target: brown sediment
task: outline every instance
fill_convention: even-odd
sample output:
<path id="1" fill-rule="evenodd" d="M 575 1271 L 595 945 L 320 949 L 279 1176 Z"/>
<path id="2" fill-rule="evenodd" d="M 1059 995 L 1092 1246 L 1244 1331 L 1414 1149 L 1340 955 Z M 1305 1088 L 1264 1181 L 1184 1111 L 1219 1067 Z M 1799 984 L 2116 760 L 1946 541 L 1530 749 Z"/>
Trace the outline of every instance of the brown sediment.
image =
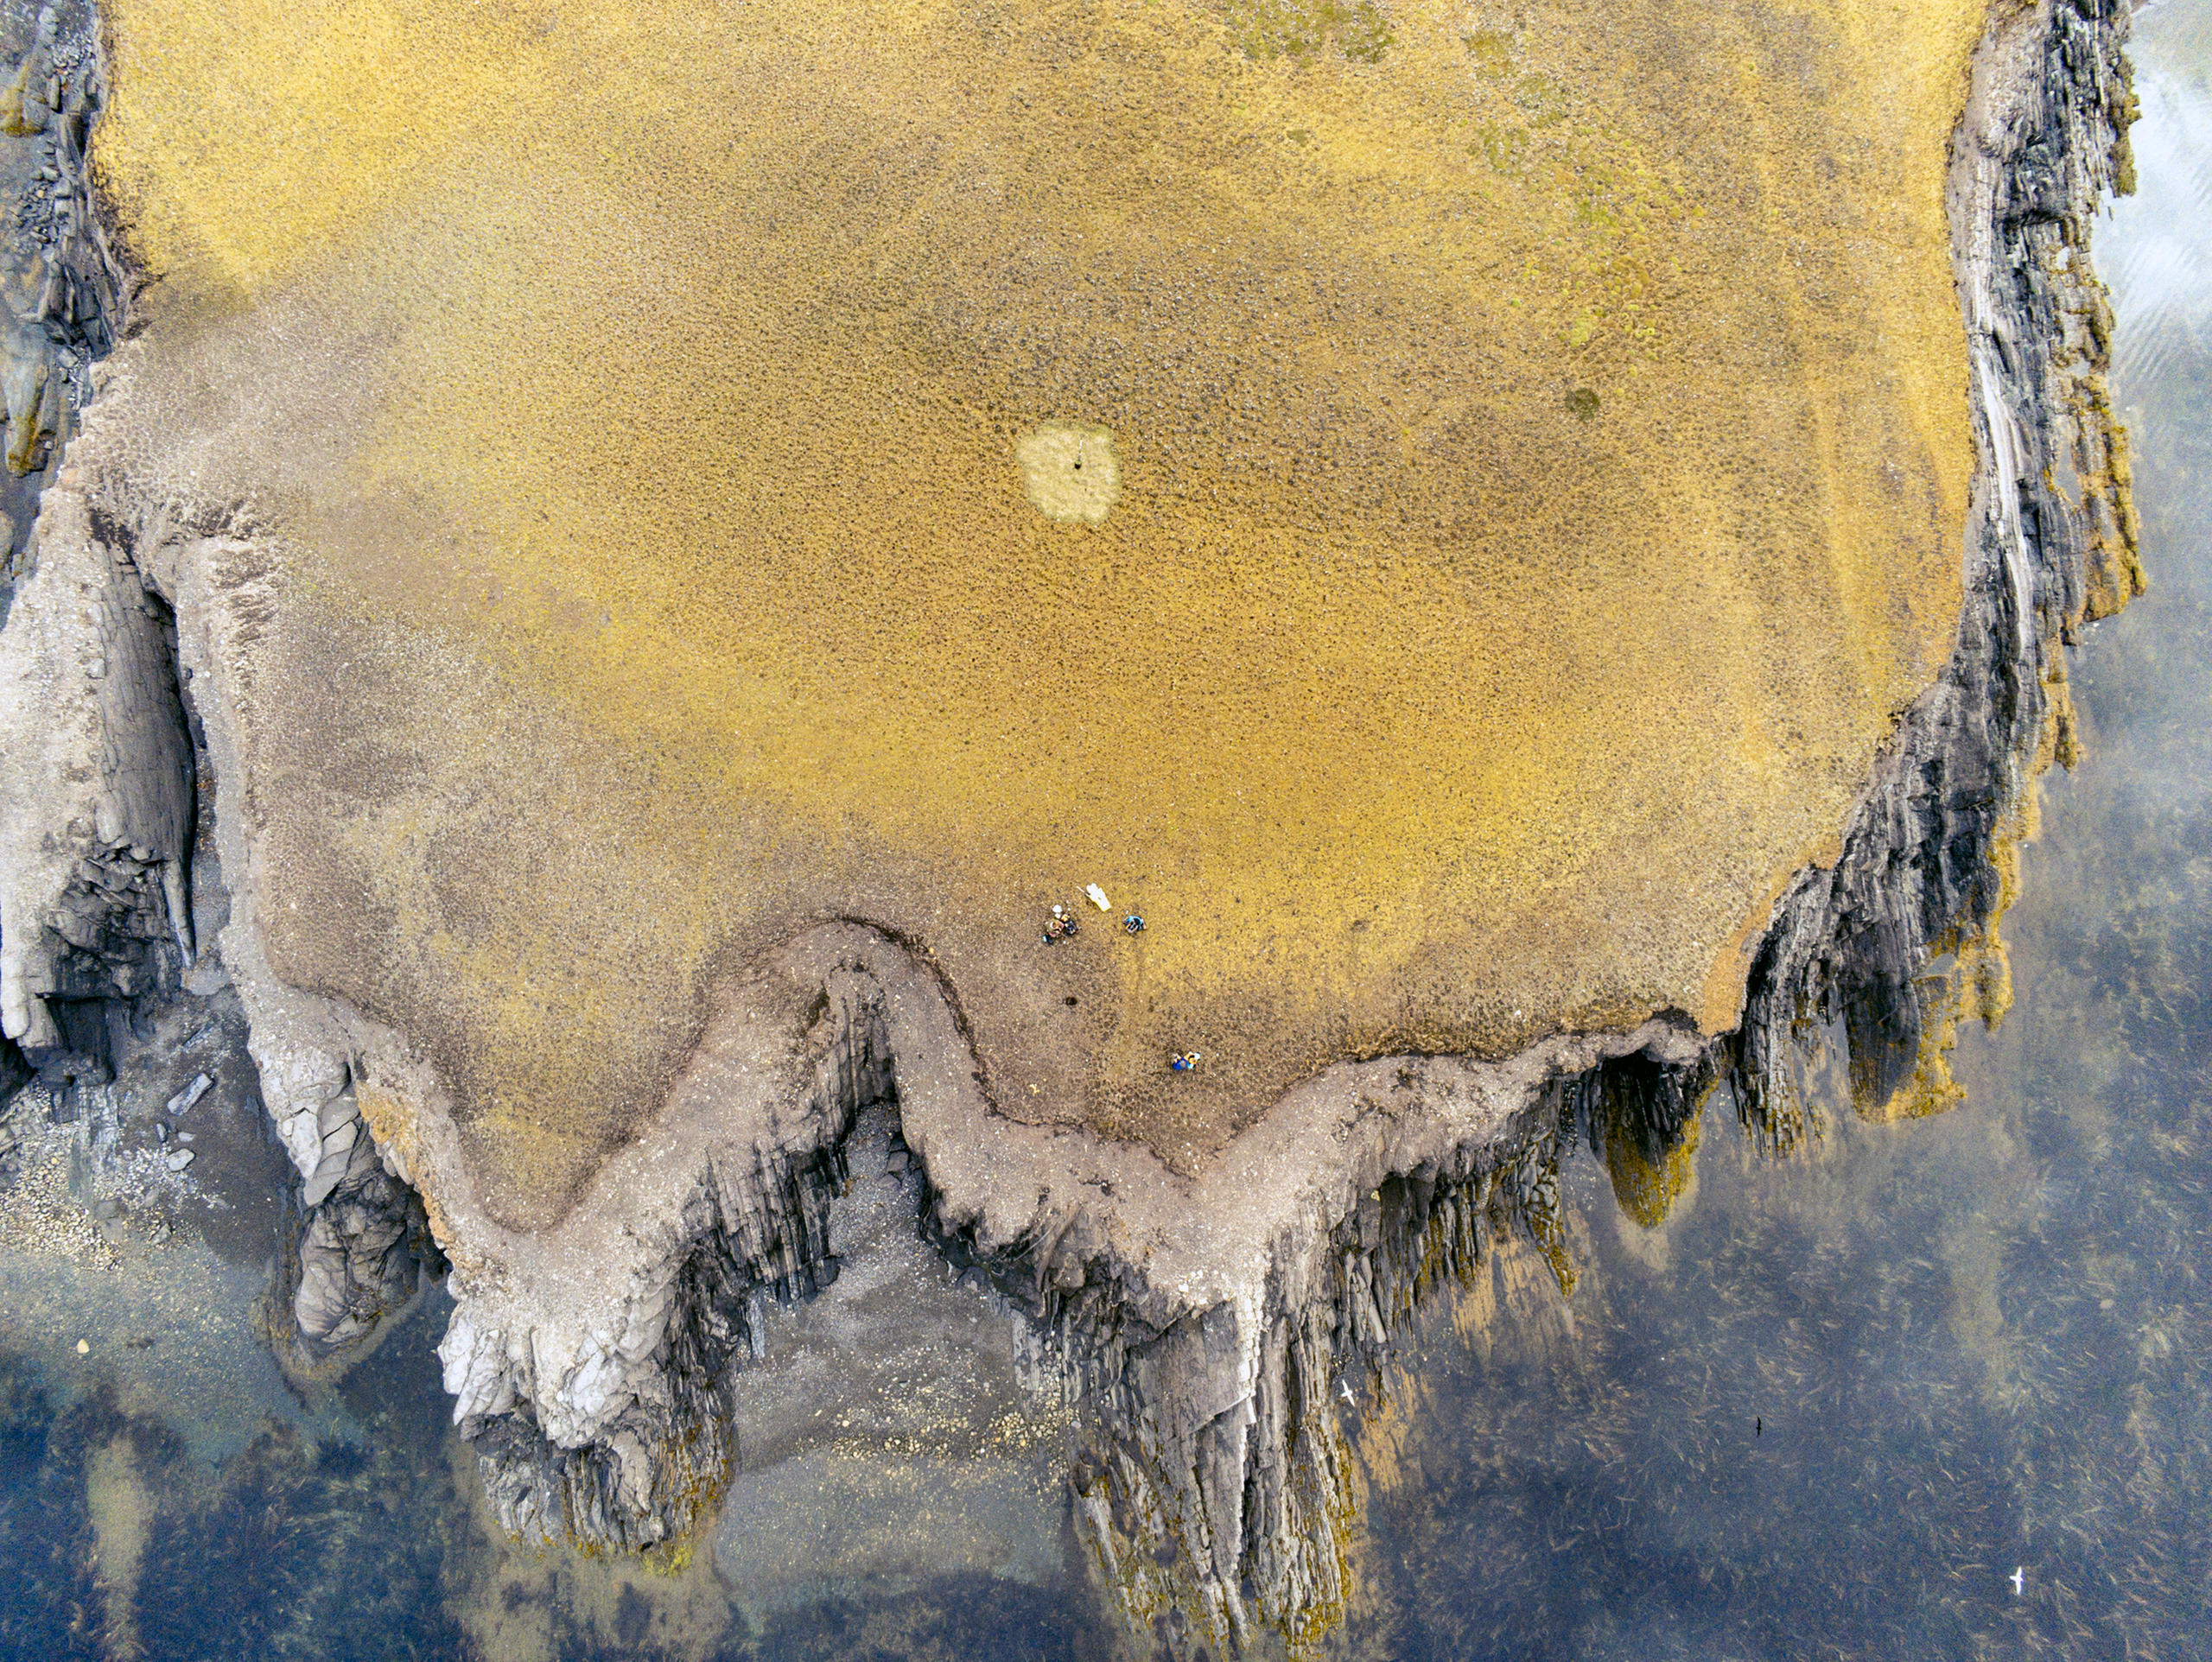
<path id="1" fill-rule="evenodd" d="M 86 1503 L 95 1541 L 95 1580 L 105 1607 L 101 1631 L 103 1653 L 113 1662 L 131 1662 L 145 1654 L 140 1640 L 137 1604 L 141 1572 L 156 1508 L 141 1475 L 130 1433 L 120 1432 L 92 1453 L 86 1466 Z"/>

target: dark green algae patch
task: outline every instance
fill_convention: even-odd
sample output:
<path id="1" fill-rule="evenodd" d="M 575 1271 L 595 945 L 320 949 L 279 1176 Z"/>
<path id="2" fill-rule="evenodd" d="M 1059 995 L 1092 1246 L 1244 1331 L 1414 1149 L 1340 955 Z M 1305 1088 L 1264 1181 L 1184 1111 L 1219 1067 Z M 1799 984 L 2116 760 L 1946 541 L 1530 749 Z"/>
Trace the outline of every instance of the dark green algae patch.
<path id="1" fill-rule="evenodd" d="M 1227 10 L 1229 25 L 1248 56 L 1256 60 L 1304 59 L 1332 46 L 1348 61 L 1369 64 L 1379 62 L 1395 41 L 1387 16 L 1373 0 L 1355 0 L 1350 4 L 1325 0 L 1230 0 Z"/>

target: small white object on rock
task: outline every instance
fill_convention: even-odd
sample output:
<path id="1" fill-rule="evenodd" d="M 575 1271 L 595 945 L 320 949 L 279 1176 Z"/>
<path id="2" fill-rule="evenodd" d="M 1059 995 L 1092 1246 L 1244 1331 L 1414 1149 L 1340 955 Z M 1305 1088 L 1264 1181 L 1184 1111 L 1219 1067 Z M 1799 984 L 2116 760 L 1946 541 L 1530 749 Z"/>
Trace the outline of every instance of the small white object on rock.
<path id="1" fill-rule="evenodd" d="M 75 1348 L 80 1355 L 89 1354 L 90 1347 L 88 1342 L 80 1338 L 77 1342 Z"/>
<path id="2" fill-rule="evenodd" d="M 163 1157 L 168 1168 L 173 1171 L 181 1171 L 193 1162 L 195 1157 L 194 1151 L 188 1149 L 180 1149 L 170 1152 Z"/>
<path id="3" fill-rule="evenodd" d="M 1111 909 L 1107 897 L 1099 885 L 1094 883 L 1086 886 L 1085 894 L 1100 910 L 1106 911 Z"/>
<path id="4" fill-rule="evenodd" d="M 208 1074 L 201 1072 L 187 1087 L 168 1100 L 166 1107 L 172 1117 L 181 1114 L 194 1107 L 212 1087 L 213 1082 Z"/>

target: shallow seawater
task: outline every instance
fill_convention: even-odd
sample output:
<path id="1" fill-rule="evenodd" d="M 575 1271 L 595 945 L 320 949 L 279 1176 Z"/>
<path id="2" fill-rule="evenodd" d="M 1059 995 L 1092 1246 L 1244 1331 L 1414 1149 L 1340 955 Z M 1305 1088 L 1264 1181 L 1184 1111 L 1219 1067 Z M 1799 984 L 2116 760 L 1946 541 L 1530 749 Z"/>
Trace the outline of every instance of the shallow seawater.
<path id="1" fill-rule="evenodd" d="M 2116 389 L 2134 435 L 2151 594 L 2091 634 L 2073 665 L 2088 756 L 2049 785 L 2021 901 L 2006 920 L 2018 1001 L 1999 1031 L 1961 1042 L 1965 1106 L 1938 1119 L 1876 1126 L 1834 1113 L 1816 1148 L 1782 1164 L 1758 1158 L 1716 1105 L 1699 1141 L 1694 1187 L 1656 1229 L 1625 1219 L 1586 1154 L 1567 1168 L 1581 1279 L 1570 1304 L 1526 1253 L 1499 1253 L 1491 1283 L 1427 1319 L 1395 1399 L 1361 1436 L 1368 1521 L 1350 1547 L 1361 1592 L 1331 1650 L 1352 1657 L 2198 1657 L 2212 1651 L 2212 0 L 2166 0 L 2138 20 L 2141 194 L 2107 216 L 2097 250 L 2120 316 Z M 766 1489 L 741 1488 L 720 1548 L 676 1573 L 514 1548 L 490 1524 L 430 1354 L 446 1307 L 434 1292 L 342 1381 L 295 1392 L 261 1343 L 252 1307 L 268 1279 L 237 1221 L 126 1260 L 145 1276 L 0 1247 L 0 1657 L 181 1658 L 1069 1658 L 1105 1653 L 1101 1614 L 1041 1528 L 1033 1494 L 997 1476 L 972 1550 L 905 1552 L 894 1576 L 856 1572 L 823 1597 L 751 1596 L 728 1576 L 777 1557 Z M 825 1476 L 813 1509 L 857 1532 L 877 1508 L 958 1504 L 963 1491 L 933 1443 L 893 1470 Z M 861 1359 L 890 1380 L 903 1351 Z"/>

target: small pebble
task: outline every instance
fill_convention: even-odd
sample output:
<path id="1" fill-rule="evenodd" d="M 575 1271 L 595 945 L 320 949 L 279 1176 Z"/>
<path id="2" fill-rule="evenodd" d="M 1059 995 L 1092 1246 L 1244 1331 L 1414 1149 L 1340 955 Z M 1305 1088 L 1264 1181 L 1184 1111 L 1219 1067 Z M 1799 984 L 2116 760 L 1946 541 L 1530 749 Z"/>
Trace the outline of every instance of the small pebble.
<path id="1" fill-rule="evenodd" d="M 89 1354 L 90 1348 L 89 1343 L 86 1340 L 80 1339 L 77 1343 L 75 1348 L 78 1353 L 81 1355 Z"/>
<path id="2" fill-rule="evenodd" d="M 166 1106 L 171 1115 L 180 1115 L 194 1107 L 212 1087 L 213 1082 L 210 1075 L 204 1072 L 197 1075 L 187 1087 L 168 1100 Z M 194 1041 L 202 1037 L 207 1030 L 203 1030 L 203 1034 L 194 1034 Z"/>
<path id="3" fill-rule="evenodd" d="M 191 1150 L 177 1150 L 164 1156 L 166 1164 L 172 1171 L 181 1171 L 194 1160 L 194 1155 Z"/>

